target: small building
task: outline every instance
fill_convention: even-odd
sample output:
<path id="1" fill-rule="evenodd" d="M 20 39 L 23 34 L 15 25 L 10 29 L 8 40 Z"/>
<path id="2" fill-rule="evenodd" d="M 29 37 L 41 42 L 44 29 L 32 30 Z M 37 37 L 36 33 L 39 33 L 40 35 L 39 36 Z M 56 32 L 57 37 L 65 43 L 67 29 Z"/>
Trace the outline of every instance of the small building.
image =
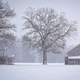
<path id="1" fill-rule="evenodd" d="M 69 56 L 65 57 L 65 64 L 74 65 L 80 65 L 80 56 L 74 56 L 68 57 Z"/>
<path id="2" fill-rule="evenodd" d="M 67 56 L 65 56 L 65 64 L 68 65 L 68 64 L 71 65 L 80 65 L 80 45 L 77 46 L 71 50 L 67 53 Z"/>

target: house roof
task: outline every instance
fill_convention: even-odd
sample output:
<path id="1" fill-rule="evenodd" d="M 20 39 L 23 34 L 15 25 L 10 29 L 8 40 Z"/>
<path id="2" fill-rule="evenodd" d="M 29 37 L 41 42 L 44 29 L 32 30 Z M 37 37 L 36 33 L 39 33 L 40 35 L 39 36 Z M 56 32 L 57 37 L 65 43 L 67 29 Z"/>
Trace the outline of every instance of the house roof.
<path id="1" fill-rule="evenodd" d="M 70 56 L 80 56 L 80 44 L 78 45 L 74 48 L 69 51 L 68 51 L 67 55 Z"/>
<path id="2" fill-rule="evenodd" d="M 70 57 L 68 58 L 70 59 L 80 59 L 80 56 L 72 56 Z"/>

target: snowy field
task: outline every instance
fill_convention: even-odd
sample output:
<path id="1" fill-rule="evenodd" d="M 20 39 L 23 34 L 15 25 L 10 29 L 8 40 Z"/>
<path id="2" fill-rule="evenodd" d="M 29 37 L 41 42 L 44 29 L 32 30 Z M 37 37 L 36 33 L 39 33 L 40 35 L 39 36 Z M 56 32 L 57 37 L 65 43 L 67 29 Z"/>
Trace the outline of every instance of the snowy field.
<path id="1" fill-rule="evenodd" d="M 14 65 L 0 65 L 0 80 L 80 80 L 80 66 L 78 65 L 72 65 L 74 66 L 70 65 L 67 65 L 67 66 L 63 64 L 50 64 L 46 65 L 36 64 L 17 64 L 17 63 Z"/>

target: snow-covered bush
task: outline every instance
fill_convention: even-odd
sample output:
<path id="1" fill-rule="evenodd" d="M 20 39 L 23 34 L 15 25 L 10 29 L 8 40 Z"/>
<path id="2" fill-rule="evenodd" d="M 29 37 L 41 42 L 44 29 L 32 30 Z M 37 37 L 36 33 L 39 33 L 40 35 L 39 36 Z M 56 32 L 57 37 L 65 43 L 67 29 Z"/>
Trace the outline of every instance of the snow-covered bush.
<path id="1" fill-rule="evenodd" d="M 0 64 L 4 64 L 9 65 L 13 64 L 14 58 L 12 57 L 4 56 L 0 56 Z"/>

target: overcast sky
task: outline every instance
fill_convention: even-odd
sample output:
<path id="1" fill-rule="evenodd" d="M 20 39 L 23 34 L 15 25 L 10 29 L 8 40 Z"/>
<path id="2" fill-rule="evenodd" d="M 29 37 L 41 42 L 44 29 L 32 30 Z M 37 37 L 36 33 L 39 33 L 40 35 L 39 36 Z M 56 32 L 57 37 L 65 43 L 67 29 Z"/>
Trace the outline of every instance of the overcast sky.
<path id="1" fill-rule="evenodd" d="M 23 21 L 22 16 L 23 16 L 25 11 L 27 7 L 33 7 L 37 8 L 46 7 L 53 8 L 59 12 L 64 12 L 68 18 L 68 19 L 72 20 L 76 20 L 80 26 L 80 0 L 7 0 L 12 8 L 14 8 L 16 13 L 16 17 L 14 18 L 13 23 L 15 23 L 17 27 L 18 34 L 17 32 L 17 34 L 20 38 L 21 33 L 21 29 L 23 26 Z M 70 44 L 74 44 L 78 43 L 80 40 L 80 38 L 76 37 L 73 39 L 77 39 L 70 42 L 72 43 Z M 77 40 L 77 42 L 75 41 Z"/>

